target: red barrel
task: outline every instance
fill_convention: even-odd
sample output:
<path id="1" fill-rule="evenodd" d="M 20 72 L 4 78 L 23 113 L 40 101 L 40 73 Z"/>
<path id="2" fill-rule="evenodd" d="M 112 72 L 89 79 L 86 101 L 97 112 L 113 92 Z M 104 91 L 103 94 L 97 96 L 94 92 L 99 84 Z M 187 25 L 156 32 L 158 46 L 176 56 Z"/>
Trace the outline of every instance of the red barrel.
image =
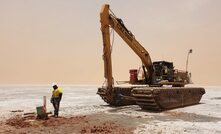
<path id="1" fill-rule="evenodd" d="M 130 77 L 130 82 L 131 84 L 135 84 L 138 80 L 138 77 L 137 79 L 138 73 L 137 75 L 138 70 L 136 69 L 131 69 L 130 71 L 129 69 Z"/>

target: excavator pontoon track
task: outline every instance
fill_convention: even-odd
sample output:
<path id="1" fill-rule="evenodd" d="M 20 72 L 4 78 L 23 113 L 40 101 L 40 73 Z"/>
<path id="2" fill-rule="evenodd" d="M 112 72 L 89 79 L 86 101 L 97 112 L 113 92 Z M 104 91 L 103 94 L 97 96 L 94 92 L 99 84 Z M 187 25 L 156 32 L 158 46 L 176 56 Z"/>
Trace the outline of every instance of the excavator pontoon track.
<path id="1" fill-rule="evenodd" d="M 136 102 L 132 96 L 131 95 L 131 89 L 132 91 L 133 87 L 115 87 L 110 90 L 105 89 L 107 88 L 102 87 L 100 88 L 98 88 L 97 94 L 99 94 L 102 99 L 107 103 L 113 106 L 118 106 L 131 105 L 136 104 Z"/>
<path id="2" fill-rule="evenodd" d="M 181 107 L 197 104 L 198 104 L 201 99 L 202 95 L 205 93 L 205 89 L 204 88 L 196 87 L 142 87 L 140 88 L 135 88 L 130 92 L 132 92 L 132 96 L 135 98 L 136 102 L 136 104 L 140 106 L 142 109 L 146 110 L 150 110 L 159 111 L 171 109 Z"/>
<path id="3" fill-rule="evenodd" d="M 198 104 L 200 101 L 203 94 L 205 94 L 205 90 L 204 88 L 196 87 L 152 87 L 145 86 L 141 87 L 116 87 L 112 88 L 111 92 L 106 92 L 109 91 L 102 87 L 103 88 L 98 88 L 98 92 L 97 92 L 105 102 L 113 106 L 133 105 L 135 104 L 139 105 L 142 109 L 146 110 L 155 111 L 161 111 L 175 108 L 188 106 L 191 105 Z"/>

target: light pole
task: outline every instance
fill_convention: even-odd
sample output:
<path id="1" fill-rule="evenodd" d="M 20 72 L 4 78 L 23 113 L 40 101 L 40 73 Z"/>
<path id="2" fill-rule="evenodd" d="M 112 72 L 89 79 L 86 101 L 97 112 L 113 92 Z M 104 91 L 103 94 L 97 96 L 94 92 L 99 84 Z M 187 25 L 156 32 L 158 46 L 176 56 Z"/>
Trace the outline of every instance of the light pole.
<path id="1" fill-rule="evenodd" d="M 189 54 L 190 54 L 194 51 L 191 49 L 190 48 L 187 55 L 186 66 L 186 73 L 188 70 L 188 64 Z"/>

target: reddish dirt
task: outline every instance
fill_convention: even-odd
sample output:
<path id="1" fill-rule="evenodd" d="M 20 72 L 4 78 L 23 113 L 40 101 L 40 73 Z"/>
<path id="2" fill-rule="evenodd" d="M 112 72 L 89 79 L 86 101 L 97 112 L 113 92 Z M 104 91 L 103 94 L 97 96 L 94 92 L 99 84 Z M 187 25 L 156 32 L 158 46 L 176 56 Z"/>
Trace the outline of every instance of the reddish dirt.
<path id="1" fill-rule="evenodd" d="M 66 134 L 66 133 L 87 134 L 107 134 L 111 133 L 116 134 L 132 134 L 133 128 L 129 126 L 126 126 L 112 119 L 109 120 L 109 119 L 105 117 L 103 118 L 96 118 L 96 117 L 95 113 L 94 115 L 80 116 L 76 116 L 68 118 L 62 117 L 57 118 L 51 117 L 47 120 L 37 120 L 33 118 L 31 118 L 27 119 L 20 116 L 16 116 L 9 119 L 4 122 L 0 122 L 0 133 L 5 133 L 9 134 L 16 133 L 22 134 L 33 133 L 39 133 L 43 134 L 50 133 L 57 134 L 61 133 Z"/>
<path id="2" fill-rule="evenodd" d="M 12 126 L 16 128 L 22 128 L 29 127 L 32 125 L 30 123 L 25 120 L 27 119 L 20 117 L 22 116 L 16 116 L 11 118 L 7 120 L 6 121 L 6 125 L 8 125 Z"/>

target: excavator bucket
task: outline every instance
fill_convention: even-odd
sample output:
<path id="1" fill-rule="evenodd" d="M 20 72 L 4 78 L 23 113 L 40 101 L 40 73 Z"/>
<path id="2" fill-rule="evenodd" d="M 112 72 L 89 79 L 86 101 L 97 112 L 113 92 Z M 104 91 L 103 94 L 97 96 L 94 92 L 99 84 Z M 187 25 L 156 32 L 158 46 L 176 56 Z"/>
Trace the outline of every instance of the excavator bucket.
<path id="1" fill-rule="evenodd" d="M 110 105 L 115 106 L 119 106 L 132 105 L 136 104 L 136 100 L 135 102 L 134 97 L 132 97 L 131 92 L 133 88 L 134 87 L 115 87 L 110 90 L 105 89 L 107 88 L 102 87 L 100 88 L 98 88 L 97 94 L 100 95 L 100 96 L 104 101 Z"/>

